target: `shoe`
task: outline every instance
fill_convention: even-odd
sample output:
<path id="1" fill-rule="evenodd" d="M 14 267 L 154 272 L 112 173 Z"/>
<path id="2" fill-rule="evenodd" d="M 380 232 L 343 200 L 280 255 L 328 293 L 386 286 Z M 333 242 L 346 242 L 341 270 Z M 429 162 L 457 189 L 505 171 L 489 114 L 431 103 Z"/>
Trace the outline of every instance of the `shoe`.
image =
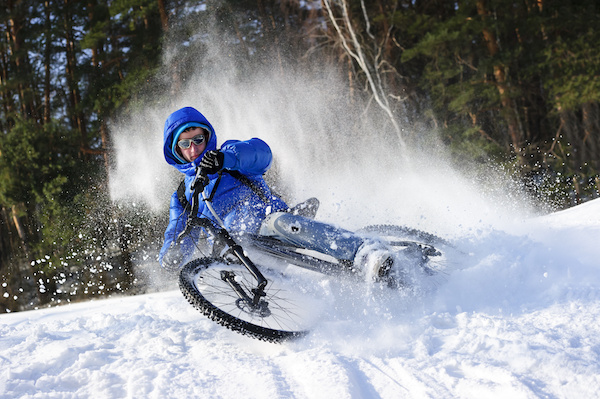
<path id="1" fill-rule="evenodd" d="M 366 278 L 377 282 L 387 279 L 395 263 L 395 259 L 391 251 L 379 245 L 368 244 L 361 247 L 357 253 L 354 263 L 358 272 L 362 272 Z"/>
<path id="2" fill-rule="evenodd" d="M 386 251 L 380 252 L 373 263 L 372 275 L 375 281 L 379 281 L 383 280 L 388 277 L 392 268 L 394 264 L 394 259 L 392 255 Z"/>

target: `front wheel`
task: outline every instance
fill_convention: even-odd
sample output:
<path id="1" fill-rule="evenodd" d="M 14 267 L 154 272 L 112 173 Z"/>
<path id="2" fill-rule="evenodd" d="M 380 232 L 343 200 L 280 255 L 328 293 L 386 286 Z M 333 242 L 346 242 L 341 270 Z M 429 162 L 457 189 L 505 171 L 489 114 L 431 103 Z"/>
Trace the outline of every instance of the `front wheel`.
<path id="1" fill-rule="evenodd" d="M 256 280 L 243 265 L 225 263 L 222 259 L 210 258 L 198 258 L 185 265 L 180 273 L 179 286 L 186 299 L 203 314 L 219 324 L 233 331 L 266 341 L 275 342 L 301 337 L 307 334 L 307 321 L 309 314 L 304 310 L 309 308 L 299 291 L 293 287 L 293 283 L 274 271 L 260 270 L 268 280 L 264 295 L 255 305 L 249 306 L 247 301 L 242 298 L 239 292 L 244 292 L 251 296 L 256 285 Z"/>

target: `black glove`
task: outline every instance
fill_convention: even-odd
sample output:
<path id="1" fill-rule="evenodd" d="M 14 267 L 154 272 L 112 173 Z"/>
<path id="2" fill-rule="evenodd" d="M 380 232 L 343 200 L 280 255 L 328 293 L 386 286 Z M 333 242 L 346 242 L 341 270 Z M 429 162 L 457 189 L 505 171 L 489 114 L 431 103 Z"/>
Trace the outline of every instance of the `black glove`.
<path id="1" fill-rule="evenodd" d="M 224 158 L 224 154 L 217 150 L 207 151 L 203 157 L 200 162 L 199 166 L 208 174 L 213 174 L 223 169 Z"/>

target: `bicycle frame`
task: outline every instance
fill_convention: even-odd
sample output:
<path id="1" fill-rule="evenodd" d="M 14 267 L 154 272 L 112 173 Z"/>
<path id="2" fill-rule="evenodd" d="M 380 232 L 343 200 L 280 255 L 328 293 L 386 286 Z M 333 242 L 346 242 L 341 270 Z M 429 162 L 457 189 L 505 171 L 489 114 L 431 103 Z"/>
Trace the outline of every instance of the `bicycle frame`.
<path id="1" fill-rule="evenodd" d="M 256 280 L 256 287 L 251 289 L 251 294 L 247 293 L 244 289 L 235 279 L 235 273 L 226 271 L 221 271 L 221 279 L 229 284 L 241 301 L 247 304 L 251 310 L 263 314 L 268 311 L 267 304 L 259 300 L 266 295 L 265 291 L 268 281 L 252 261 L 245 255 L 242 247 L 234 240 L 226 229 L 223 222 L 215 212 L 210 200 L 204 193 L 204 189 L 208 182 L 208 176 L 202 168 L 198 168 L 195 178 L 191 185 L 192 195 L 190 204 L 191 208 L 184 230 L 178 237 L 177 241 L 189 234 L 193 227 L 197 226 L 205 229 L 215 240 L 223 243 L 229 247 L 229 251 L 240 261 Z M 199 208 L 199 198 L 201 192 L 205 203 L 221 227 L 217 228 L 209 219 L 197 217 L 197 213 Z"/>
<path id="2" fill-rule="evenodd" d="M 450 245 L 439 237 L 407 227 L 390 225 L 374 225 L 352 232 L 314 219 L 315 208 L 308 214 L 295 213 L 304 202 L 289 210 L 269 213 L 262 221 L 258 232 L 229 232 L 211 204 L 213 193 L 204 193 L 209 181 L 203 170 L 199 168 L 191 186 L 192 195 L 186 209 L 190 210 L 183 232 L 175 239 L 177 244 L 196 227 L 202 228 L 210 239 L 206 242 L 213 245 L 209 252 L 197 247 L 202 254 L 186 263 L 179 272 L 179 286 L 188 302 L 211 320 L 233 331 L 269 342 L 278 342 L 305 336 L 310 329 L 312 308 L 305 299 L 315 292 L 303 289 L 294 275 L 288 276 L 287 266 L 294 266 L 331 276 L 338 275 L 380 283 L 392 289 L 410 287 L 422 277 L 433 275 L 441 268 L 430 268 L 430 257 L 439 258 L 438 266 L 447 264 L 446 250 L 438 251 L 437 244 L 448 249 Z M 385 269 L 385 274 L 373 273 L 381 260 L 387 261 L 391 254 L 394 263 Z M 212 216 L 208 214 L 197 216 L 201 199 Z M 249 251 L 247 256 L 238 241 Z M 257 260 L 256 266 L 249 256 Z"/>

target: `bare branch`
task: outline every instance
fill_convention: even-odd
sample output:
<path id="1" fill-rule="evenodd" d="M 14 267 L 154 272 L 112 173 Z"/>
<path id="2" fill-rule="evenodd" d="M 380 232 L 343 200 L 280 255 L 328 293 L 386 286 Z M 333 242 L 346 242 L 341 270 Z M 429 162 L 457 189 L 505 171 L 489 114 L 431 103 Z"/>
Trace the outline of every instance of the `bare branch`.
<path id="1" fill-rule="evenodd" d="M 388 116 L 395 130 L 402 148 L 406 147 L 401 129 L 392 111 L 387 99 L 388 95 L 384 89 L 377 61 L 381 55 L 381 49 L 378 45 L 378 51 L 373 60 L 368 60 L 362 48 L 362 45 L 349 17 L 348 10 L 348 4 L 346 0 L 338 0 L 338 4 L 342 14 L 342 20 L 347 30 L 343 30 L 334 14 L 332 7 L 331 0 L 322 0 L 330 20 L 338 35 L 343 47 L 350 56 L 354 59 L 365 76 L 374 100 Z M 370 26 L 363 1 L 361 1 L 368 31 Z M 345 36 L 349 35 L 349 40 Z M 373 36 L 368 32 L 371 37 Z"/>

